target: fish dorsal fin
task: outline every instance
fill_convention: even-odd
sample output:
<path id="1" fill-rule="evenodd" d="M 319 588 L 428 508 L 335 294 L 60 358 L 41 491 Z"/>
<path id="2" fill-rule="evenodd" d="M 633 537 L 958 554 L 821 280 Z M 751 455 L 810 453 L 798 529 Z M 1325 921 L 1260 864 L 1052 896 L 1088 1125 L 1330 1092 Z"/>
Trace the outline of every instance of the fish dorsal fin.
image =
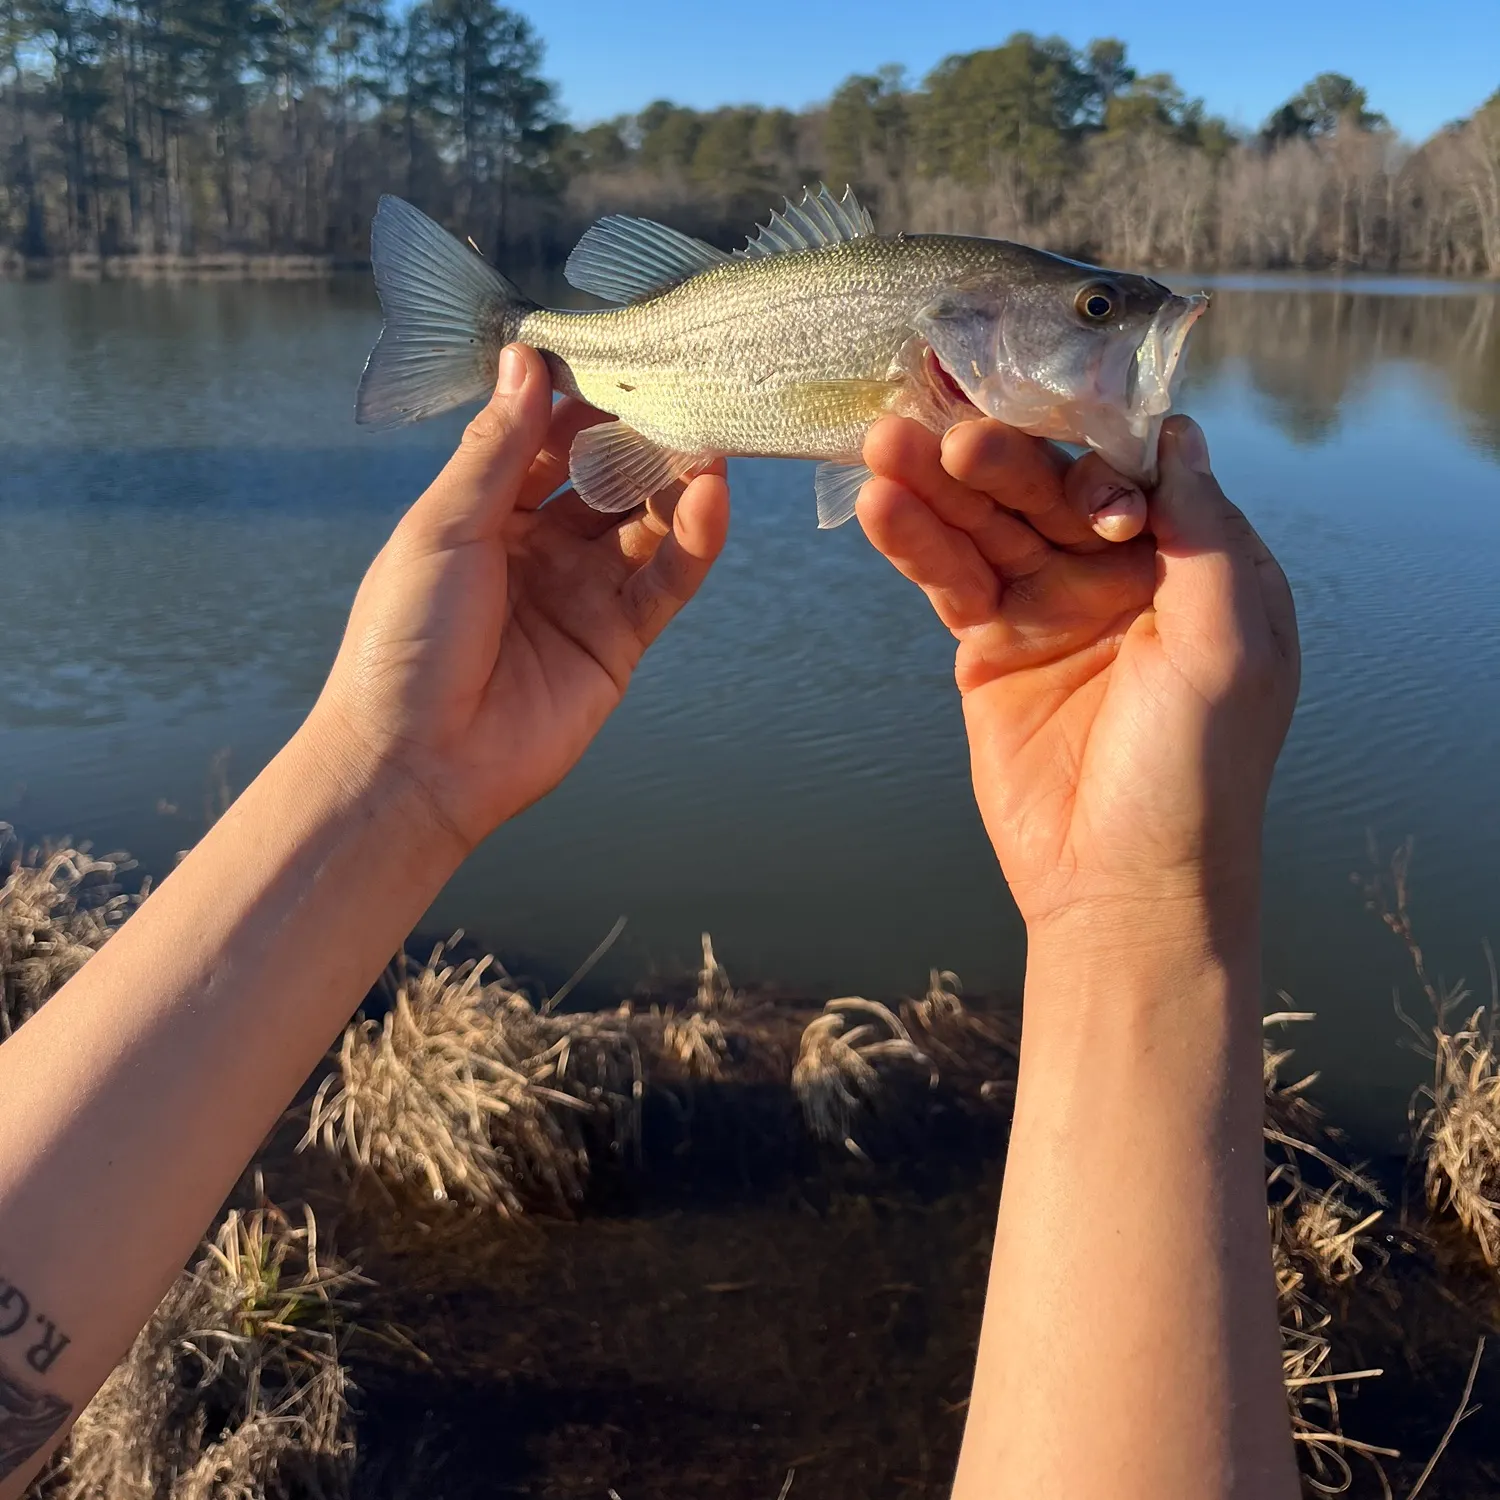
<path id="1" fill-rule="evenodd" d="M 610 215 L 595 222 L 583 235 L 565 263 L 564 275 L 571 286 L 612 302 L 627 303 L 654 296 L 730 258 L 725 253 L 707 243 L 650 220 L 623 215 Z"/>
<path id="2" fill-rule="evenodd" d="M 617 420 L 582 429 L 574 438 L 570 452 L 570 480 L 579 496 L 593 509 L 607 513 L 620 513 L 634 508 L 675 480 L 687 477 L 711 461 L 713 455 L 687 454 L 671 450 L 652 442 L 622 420 Z"/>
<path id="3" fill-rule="evenodd" d="M 755 258 L 814 249 L 858 238 L 875 232 L 872 218 L 847 185 L 842 199 L 836 199 L 826 185 L 820 183 L 817 189 L 805 188 L 801 203 L 794 205 L 788 197 L 782 210 L 773 210 L 768 222 L 759 228 L 744 247 L 734 253 L 739 258 Z"/>

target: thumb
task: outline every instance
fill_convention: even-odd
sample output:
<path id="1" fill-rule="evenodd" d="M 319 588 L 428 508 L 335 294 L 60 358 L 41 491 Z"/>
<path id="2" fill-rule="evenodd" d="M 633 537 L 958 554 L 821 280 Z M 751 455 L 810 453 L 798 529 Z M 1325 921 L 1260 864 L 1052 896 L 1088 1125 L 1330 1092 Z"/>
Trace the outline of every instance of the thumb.
<path id="1" fill-rule="evenodd" d="M 1201 429 L 1189 416 L 1174 416 L 1162 426 L 1159 449 L 1159 481 L 1149 503 L 1150 526 L 1161 550 L 1168 555 L 1188 555 L 1227 548 L 1231 541 L 1231 518 L 1240 515 L 1225 497 L 1213 475 L 1206 440 Z"/>
<path id="2" fill-rule="evenodd" d="M 552 411 L 550 378 L 544 362 L 534 349 L 518 344 L 507 345 L 499 355 L 495 389 L 487 405 L 469 422 L 457 451 L 408 515 L 407 524 L 436 545 L 449 547 L 496 536 L 515 506 L 523 482 L 546 437 Z"/>
<path id="3" fill-rule="evenodd" d="M 1206 441 L 1200 427 L 1185 415 L 1165 422 L 1161 433 L 1159 482 L 1149 501 L 1150 524 L 1162 560 L 1156 613 L 1200 630 L 1212 619 L 1235 617 L 1239 629 L 1253 637 L 1265 632 L 1283 658 L 1294 663 L 1298 654 L 1295 606 L 1283 571 L 1244 514 L 1227 499 L 1212 472 Z"/>

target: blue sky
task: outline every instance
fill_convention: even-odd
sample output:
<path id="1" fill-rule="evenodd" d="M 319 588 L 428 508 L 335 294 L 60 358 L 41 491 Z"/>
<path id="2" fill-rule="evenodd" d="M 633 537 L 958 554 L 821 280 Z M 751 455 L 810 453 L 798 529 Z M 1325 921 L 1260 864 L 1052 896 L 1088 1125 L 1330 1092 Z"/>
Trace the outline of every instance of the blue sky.
<path id="1" fill-rule="evenodd" d="M 555 6 L 512 0 L 536 25 L 547 44 L 546 74 L 559 83 L 568 117 L 580 124 L 631 111 L 660 96 L 698 107 L 752 101 L 798 108 L 826 97 L 847 74 L 898 61 L 919 76 L 949 53 L 993 45 L 1017 29 L 1062 35 L 1077 46 L 1099 35 L 1119 35 L 1140 71 L 1171 71 L 1185 90 L 1237 124 L 1253 126 L 1318 71 L 1351 74 L 1403 134 L 1419 140 L 1500 89 L 1500 0 L 1274 0 L 1252 6 L 1203 0 L 1160 0 L 1145 6 L 1106 6 L 1094 0 L 1022 0 L 1003 6 L 964 0 L 914 4 L 909 0 L 756 0 L 755 4 L 705 0 L 570 0 Z"/>

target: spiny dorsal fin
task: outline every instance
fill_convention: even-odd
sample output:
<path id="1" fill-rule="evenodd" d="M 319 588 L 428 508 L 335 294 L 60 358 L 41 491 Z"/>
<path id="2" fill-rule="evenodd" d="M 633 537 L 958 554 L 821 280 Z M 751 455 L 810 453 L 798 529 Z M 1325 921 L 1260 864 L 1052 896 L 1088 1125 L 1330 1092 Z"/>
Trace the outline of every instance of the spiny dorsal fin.
<path id="1" fill-rule="evenodd" d="M 654 221 L 623 215 L 611 215 L 597 221 L 586 231 L 567 259 L 563 274 L 571 286 L 615 303 L 628 303 L 656 295 L 730 258 L 713 246 Z"/>
<path id="2" fill-rule="evenodd" d="M 826 185 L 820 183 L 817 189 L 805 188 L 801 203 L 794 205 L 789 198 L 784 201 L 784 209 L 773 211 L 767 224 L 758 228 L 745 247 L 734 253 L 739 258 L 754 258 L 813 249 L 858 238 L 875 232 L 871 216 L 857 200 L 851 188 L 846 186 L 842 199 L 835 199 Z"/>
<path id="3" fill-rule="evenodd" d="M 577 493 L 592 509 L 610 514 L 628 511 L 679 478 L 687 477 L 708 462 L 712 456 L 686 454 L 669 450 L 649 440 L 625 422 L 618 420 L 585 428 L 574 438 L 570 452 L 570 480 Z"/>

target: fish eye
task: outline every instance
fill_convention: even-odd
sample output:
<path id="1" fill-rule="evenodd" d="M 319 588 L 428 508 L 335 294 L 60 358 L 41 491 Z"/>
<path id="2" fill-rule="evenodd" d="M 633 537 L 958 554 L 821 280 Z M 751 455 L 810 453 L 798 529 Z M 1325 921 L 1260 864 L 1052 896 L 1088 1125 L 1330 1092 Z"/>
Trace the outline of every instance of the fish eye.
<path id="1" fill-rule="evenodd" d="M 1078 295 L 1075 301 L 1075 307 L 1080 314 L 1092 322 L 1104 322 L 1112 317 L 1116 308 L 1117 295 L 1113 288 L 1100 284 L 1094 284 L 1084 288 Z"/>

